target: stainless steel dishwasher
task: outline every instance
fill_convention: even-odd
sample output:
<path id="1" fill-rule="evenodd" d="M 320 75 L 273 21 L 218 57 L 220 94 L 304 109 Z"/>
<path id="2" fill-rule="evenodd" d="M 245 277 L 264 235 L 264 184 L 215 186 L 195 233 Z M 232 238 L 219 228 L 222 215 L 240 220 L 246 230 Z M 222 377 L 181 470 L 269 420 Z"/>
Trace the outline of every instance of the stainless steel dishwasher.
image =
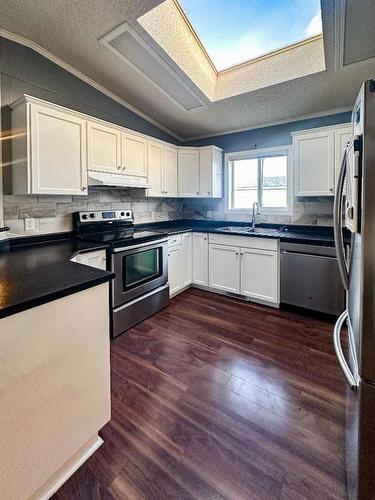
<path id="1" fill-rule="evenodd" d="M 280 242 L 281 256 L 281 303 L 300 307 L 334 315 L 340 315 L 345 310 L 345 292 L 341 281 L 334 247 Z"/>

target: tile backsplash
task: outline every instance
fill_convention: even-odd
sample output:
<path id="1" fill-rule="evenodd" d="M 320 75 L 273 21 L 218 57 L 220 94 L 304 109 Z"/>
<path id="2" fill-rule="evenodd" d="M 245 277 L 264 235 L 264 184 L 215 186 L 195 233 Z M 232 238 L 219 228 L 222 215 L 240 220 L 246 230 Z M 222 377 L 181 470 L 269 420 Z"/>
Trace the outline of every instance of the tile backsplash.
<path id="1" fill-rule="evenodd" d="M 305 225 L 332 225 L 333 198 L 322 197 L 318 198 L 312 198 L 295 198 L 293 204 L 293 212 L 291 215 L 277 214 L 273 214 L 257 216 L 258 222 L 284 224 L 289 223 Z M 184 218 L 240 221 L 249 221 L 251 217 L 251 213 L 230 213 L 226 211 L 226 201 L 222 199 L 184 199 Z"/>
<path id="2" fill-rule="evenodd" d="M 142 223 L 175 220 L 183 218 L 194 219 L 249 221 L 251 214 L 228 213 L 225 209 L 225 201 L 221 199 L 208 199 L 148 198 L 143 190 L 90 190 L 88 196 L 84 196 L 14 195 L 4 195 L 4 213 L 5 225 L 9 226 L 12 233 L 19 234 L 50 233 L 68 231 L 72 231 L 72 219 L 71 214 L 76 211 L 92 210 L 133 209 L 136 223 Z M 332 214 L 333 200 L 326 198 L 295 198 L 292 215 L 263 215 L 258 218 L 259 222 L 304 224 L 313 225 L 332 225 Z M 25 232 L 24 227 L 24 218 L 35 218 L 35 230 Z"/>
<path id="3" fill-rule="evenodd" d="M 16 234 L 50 233 L 68 231 L 72 231 L 72 213 L 76 211 L 129 209 L 133 210 L 136 223 L 154 222 L 179 219 L 183 218 L 183 200 L 168 198 L 148 198 L 143 190 L 96 190 L 90 189 L 89 195 L 85 196 L 19 195 L 4 195 L 4 215 L 5 225 L 10 227 L 10 232 Z M 35 231 L 24 231 L 24 218 L 35 218 Z"/>

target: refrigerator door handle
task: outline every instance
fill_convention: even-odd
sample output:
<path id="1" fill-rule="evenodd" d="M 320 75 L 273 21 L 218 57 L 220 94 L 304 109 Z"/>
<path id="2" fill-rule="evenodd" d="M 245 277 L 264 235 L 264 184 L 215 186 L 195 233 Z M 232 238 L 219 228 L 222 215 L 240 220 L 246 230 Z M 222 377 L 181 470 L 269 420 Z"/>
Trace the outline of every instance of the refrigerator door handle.
<path id="1" fill-rule="evenodd" d="M 341 333 L 342 327 L 348 317 L 348 311 L 346 310 L 341 314 L 336 323 L 334 328 L 333 335 L 333 341 L 336 355 L 341 369 L 344 375 L 347 382 L 352 390 L 356 391 L 358 387 L 358 384 L 353 374 L 352 373 L 344 355 L 341 344 Z"/>
<path id="2" fill-rule="evenodd" d="M 336 249 L 337 259 L 339 270 L 345 290 L 349 290 L 349 276 L 347 264 L 345 256 L 345 251 L 343 239 L 342 222 L 342 211 L 343 191 L 347 165 L 347 152 L 345 151 L 342 162 L 340 167 L 334 199 L 333 219 L 334 227 L 334 240 Z"/>

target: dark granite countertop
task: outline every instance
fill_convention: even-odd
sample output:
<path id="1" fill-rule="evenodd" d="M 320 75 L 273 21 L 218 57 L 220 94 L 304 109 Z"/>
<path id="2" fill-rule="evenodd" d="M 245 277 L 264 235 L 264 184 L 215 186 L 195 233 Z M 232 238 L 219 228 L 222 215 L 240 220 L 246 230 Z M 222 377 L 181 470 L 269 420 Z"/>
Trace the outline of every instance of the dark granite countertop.
<path id="1" fill-rule="evenodd" d="M 82 252 L 99 249 L 106 248 L 106 245 L 81 241 L 66 236 L 57 238 L 51 241 L 31 237 L 25 238 L 16 238 L 7 245 L 3 244 L 0 254 L 0 319 L 16 313 L 92 287 L 109 281 L 113 277 L 113 273 L 69 261 L 72 256 Z"/>
<path id="2" fill-rule="evenodd" d="M 137 225 L 137 229 L 146 229 L 164 233 L 169 235 L 192 231 L 195 232 L 201 232 L 238 235 L 249 237 L 263 237 L 277 239 L 283 242 L 288 242 L 319 245 L 334 246 L 333 228 L 329 226 L 309 226 L 286 224 L 256 224 L 257 232 L 253 233 L 247 233 L 241 232 L 241 228 L 251 226 L 251 222 L 214 221 L 204 220 L 178 220 L 155 223 Z M 224 232 L 219 229 L 228 226 L 238 227 L 240 231 Z"/>

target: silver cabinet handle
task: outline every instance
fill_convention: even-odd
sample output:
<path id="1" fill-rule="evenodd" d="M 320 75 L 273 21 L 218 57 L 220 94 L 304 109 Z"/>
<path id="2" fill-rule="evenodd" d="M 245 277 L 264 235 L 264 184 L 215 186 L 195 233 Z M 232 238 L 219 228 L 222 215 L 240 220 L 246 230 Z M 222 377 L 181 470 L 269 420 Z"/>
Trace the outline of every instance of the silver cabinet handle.
<path id="1" fill-rule="evenodd" d="M 86 191 L 87 188 L 84 186 L 81 188 L 81 191 Z"/>
<path id="2" fill-rule="evenodd" d="M 353 391 L 357 391 L 358 384 L 355 378 L 350 370 L 350 368 L 345 358 L 341 345 L 341 333 L 342 327 L 348 317 L 348 311 L 346 310 L 341 314 L 336 323 L 334 328 L 333 335 L 333 341 L 336 355 L 341 369 L 344 375 L 347 382 Z"/>
<path id="3" fill-rule="evenodd" d="M 117 170 L 121 171 L 119 170 L 121 170 L 121 166 L 117 166 Z"/>
<path id="4" fill-rule="evenodd" d="M 345 290 L 349 290 L 349 276 L 344 247 L 342 225 L 342 206 L 343 190 L 347 167 L 347 152 L 345 151 L 342 162 L 340 167 L 334 200 L 333 216 L 334 228 L 334 238 L 339 270 Z"/>

